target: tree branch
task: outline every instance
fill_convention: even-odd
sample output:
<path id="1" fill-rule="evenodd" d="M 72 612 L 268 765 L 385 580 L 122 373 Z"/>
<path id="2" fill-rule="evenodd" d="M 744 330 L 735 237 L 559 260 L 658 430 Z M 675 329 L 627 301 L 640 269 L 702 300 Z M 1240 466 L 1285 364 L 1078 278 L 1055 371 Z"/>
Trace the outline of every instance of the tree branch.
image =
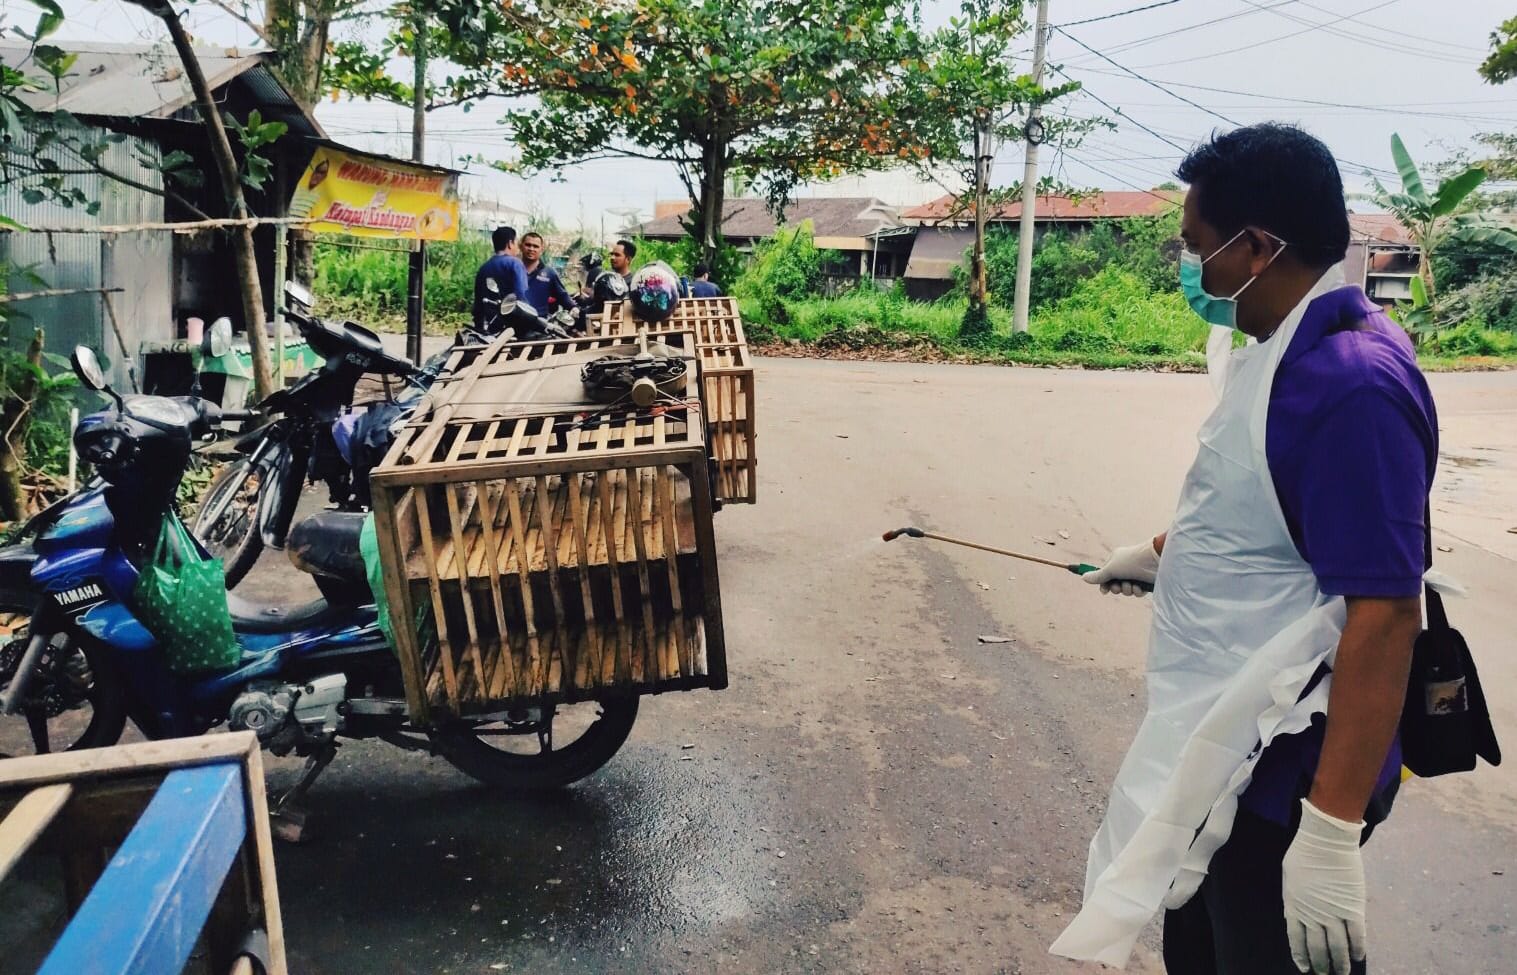
<path id="1" fill-rule="evenodd" d="M 250 29 L 267 45 L 276 46 L 270 34 L 263 25 L 256 22 L 249 18 L 244 7 L 244 11 L 240 13 L 224 0 L 210 0 L 211 3 L 239 21 Z"/>

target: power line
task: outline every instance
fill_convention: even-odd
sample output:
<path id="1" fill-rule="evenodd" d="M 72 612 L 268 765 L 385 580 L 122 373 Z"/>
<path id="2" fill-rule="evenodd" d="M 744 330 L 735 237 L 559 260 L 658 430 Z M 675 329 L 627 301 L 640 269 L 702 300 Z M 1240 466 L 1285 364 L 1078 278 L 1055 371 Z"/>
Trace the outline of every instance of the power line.
<path id="1" fill-rule="evenodd" d="M 1419 36 L 1417 39 L 1419 43 L 1426 43 L 1468 52 L 1484 56 L 1487 52 L 1487 48 Z M 1406 38 L 1404 32 L 1371 24 L 1359 24 L 1364 28 L 1392 35 L 1399 38 Z M 1335 15 L 1335 11 L 1302 0 L 1302 6 L 1330 15 Z"/>
<path id="2" fill-rule="evenodd" d="M 1445 63 L 1468 65 L 1470 60 L 1468 56 L 1460 56 L 1429 51 L 1413 45 L 1393 42 L 1361 35 L 1333 25 L 1344 20 L 1351 20 L 1356 15 L 1340 16 L 1330 21 L 1320 23 L 1309 19 L 1263 7 L 1252 0 L 1242 0 L 1251 6 L 1274 13 L 1283 18 L 1299 24 L 1308 25 L 1308 30 L 1323 29 L 1329 34 L 1389 52 L 1420 57 Z"/>
<path id="3" fill-rule="evenodd" d="M 1183 152 L 1187 151 L 1185 147 L 1160 134 L 1128 115 L 1121 109 L 1107 102 L 1088 90 L 1082 85 L 1080 91 L 1099 103 L 1118 116 L 1126 119 L 1139 128 L 1163 142 Z M 1052 69 L 1060 75 L 1071 81 L 1076 80 L 1065 72 L 1062 68 L 1056 65 L 1051 65 Z"/>
<path id="4" fill-rule="evenodd" d="M 1254 9 L 1247 9 L 1218 17 L 1124 42 L 1116 45 L 1112 49 L 1112 53 L 1119 53 L 1165 38 L 1219 23 L 1253 15 L 1261 11 Z M 1282 0 L 1274 6 L 1287 6 L 1302 0 Z"/>
<path id="5" fill-rule="evenodd" d="M 1081 47 L 1111 64 L 1126 74 L 1168 95 L 1209 115 L 1234 126 L 1241 126 L 1242 124 L 1217 111 L 1208 108 L 1117 62 L 1064 31 L 1060 30 L 1060 34 L 1073 41 Z M 1382 175 L 1397 175 L 1392 171 L 1345 159 L 1339 161 L 1354 167 Z M 1145 126 L 1141 127 L 1177 148 L 1182 148 L 1175 143 Z"/>
<path id="6" fill-rule="evenodd" d="M 1168 6 L 1180 0 L 1162 0 L 1147 5 L 1104 15 L 1052 26 L 1059 27 L 1066 27 L 1098 22 Z"/>
<path id="7" fill-rule="evenodd" d="M 1354 104 L 1281 95 L 1276 95 L 1159 79 L 1153 79 L 1158 84 L 1195 90 L 1266 100 L 1282 104 L 1307 105 L 1391 114 L 1466 120 L 1482 122 L 1507 123 L 1514 121 L 1511 117 L 1456 112 L 1416 110 L 1409 107 L 1418 103 L 1402 103 L 1395 105 Z M 1117 77 L 1117 73 L 1086 68 L 1088 72 Z M 1467 104 L 1466 102 L 1435 102 L 1422 104 L 1445 105 Z"/>
<path id="8" fill-rule="evenodd" d="M 1401 0 L 1381 0 L 1383 1 L 1357 11 L 1337 16 L 1334 20 L 1320 23 L 1312 22 L 1312 26 L 1230 49 L 1211 52 L 1193 57 L 1139 66 L 1143 68 L 1164 67 L 1195 62 L 1252 50 L 1265 45 L 1292 38 L 1330 27 L 1334 24 L 1346 20 L 1350 20 L 1401 1 Z M 1253 6 L 1253 10 L 1275 12 L 1275 7 Z"/>
<path id="9" fill-rule="evenodd" d="M 1235 120 L 1205 107 L 1185 97 L 1167 89 L 1119 63 L 1059 28 L 1053 28 L 1061 34 L 1081 47 L 1134 78 L 1159 90 L 1204 112 L 1232 125 L 1236 126 L 1242 124 Z"/>
<path id="10" fill-rule="evenodd" d="M 1074 153 L 1066 151 L 1065 154 L 1072 160 L 1099 174 L 1116 181 L 1130 188 L 1144 193 L 1170 204 L 1176 203 L 1173 197 L 1163 195 L 1151 189 L 1142 187 L 1120 176 L 1113 174 L 1090 163 Z"/>

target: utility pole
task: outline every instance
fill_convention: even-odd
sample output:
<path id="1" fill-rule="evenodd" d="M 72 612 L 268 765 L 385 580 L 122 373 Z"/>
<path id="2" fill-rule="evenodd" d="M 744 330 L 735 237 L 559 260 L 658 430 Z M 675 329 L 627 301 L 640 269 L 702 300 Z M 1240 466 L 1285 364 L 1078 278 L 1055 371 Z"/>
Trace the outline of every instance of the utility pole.
<path id="1" fill-rule="evenodd" d="M 409 256 L 407 312 L 407 354 L 413 363 L 420 365 L 422 358 L 422 327 L 426 249 L 424 241 L 417 239 Z M 424 15 L 418 14 L 413 22 L 413 61 L 414 65 L 413 98 L 412 159 L 419 163 L 424 163 L 427 52 Z"/>
<path id="2" fill-rule="evenodd" d="M 1022 188 L 1022 203 L 1019 221 L 1019 246 L 1014 298 L 1013 329 L 1017 332 L 1027 332 L 1028 326 L 1030 279 L 1034 243 L 1038 173 L 1038 146 L 1043 137 L 1040 106 L 1035 103 L 1029 110 L 1025 130 L 1025 161 Z M 1041 87 L 1044 75 L 1048 24 L 1048 0 L 1039 0 L 1038 5 L 1034 46 L 1033 82 Z"/>

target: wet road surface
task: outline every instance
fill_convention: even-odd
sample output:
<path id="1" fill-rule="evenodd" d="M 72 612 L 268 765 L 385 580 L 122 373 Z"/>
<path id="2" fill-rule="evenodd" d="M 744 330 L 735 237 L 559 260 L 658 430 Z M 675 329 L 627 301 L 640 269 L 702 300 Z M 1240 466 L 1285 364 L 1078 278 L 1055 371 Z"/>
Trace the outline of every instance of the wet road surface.
<path id="1" fill-rule="evenodd" d="M 1106 790 L 1141 714 L 1147 602 L 1103 597 L 1068 574 L 923 541 L 880 542 L 881 531 L 910 523 L 1007 547 L 1087 561 L 1164 527 L 1209 402 L 1205 377 L 770 360 L 760 370 L 760 503 L 716 516 L 732 687 L 646 699 L 629 743 L 601 773 L 553 799 L 506 802 L 438 760 L 376 743 L 348 743 L 310 797 L 323 834 L 310 845 L 276 851 L 292 970 L 305 973 L 676 972 L 1038 973 L 1100 970 L 1051 958 L 1045 949 L 1078 907 L 1086 847 L 1104 808 Z M 1371 970 L 1398 973 L 1510 973 L 1516 952 L 1517 774 L 1508 768 L 1411 785 L 1369 848 Z M 1441 564 L 1470 584 L 1474 598 L 1449 607 L 1484 666 L 1500 733 L 1517 743 L 1517 664 L 1507 652 L 1517 615 L 1517 421 L 1517 374 L 1435 377 L 1445 441 L 1446 463 L 1436 504 Z M 251 582 L 267 595 L 304 599 L 303 581 L 273 554 Z M 1150 929 L 1128 970 L 1158 973 L 1156 929 Z M 297 762 L 273 760 L 272 784 L 291 782 Z"/>

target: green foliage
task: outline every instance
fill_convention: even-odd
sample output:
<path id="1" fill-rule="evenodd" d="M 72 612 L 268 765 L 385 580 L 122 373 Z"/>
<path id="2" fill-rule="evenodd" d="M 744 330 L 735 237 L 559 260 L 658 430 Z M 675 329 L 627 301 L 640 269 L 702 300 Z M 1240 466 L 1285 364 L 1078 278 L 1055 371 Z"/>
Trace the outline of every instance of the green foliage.
<path id="1" fill-rule="evenodd" d="M 240 122 L 230 113 L 223 113 L 224 123 L 236 137 L 241 147 L 243 159 L 241 177 L 243 184 L 259 191 L 272 174 L 272 162 L 260 152 L 262 148 L 275 142 L 287 132 L 288 126 L 283 121 L 264 122 L 258 109 L 250 111 L 246 122 Z"/>
<path id="2" fill-rule="evenodd" d="M 507 165 L 518 170 L 554 170 L 587 158 L 622 152 L 675 164 L 695 208 L 686 229 L 698 236 L 701 212 L 718 208 L 727 175 L 736 168 L 777 209 L 798 183 L 855 172 L 962 158 L 967 119 L 975 111 L 1011 114 L 1045 95 L 1015 68 L 1015 41 L 1026 25 L 1020 4 L 984 4 L 948 28 L 927 30 L 911 0 L 703 0 L 634 0 L 614 4 L 562 3 L 557 0 L 420 0 L 420 10 L 441 24 L 449 45 L 441 55 L 461 69 L 441 85 L 448 100 L 537 95 L 538 103 L 510 109 L 503 120 L 514 134 L 519 156 Z M 700 241 L 708 257 L 719 241 Z"/>
<path id="3" fill-rule="evenodd" d="M 315 260 L 316 274 L 314 291 L 321 303 L 320 312 L 328 316 L 347 315 L 375 327 L 403 320 L 406 304 L 408 254 L 402 251 L 332 246 L 317 243 Z M 489 241 L 477 235 L 468 235 L 456 242 L 437 242 L 428 245 L 424 307 L 429 326 L 445 332 L 466 323 L 472 309 L 474 277 L 480 265 L 492 255 Z M 338 243 L 365 243 L 347 238 L 337 238 Z"/>
<path id="4" fill-rule="evenodd" d="M 1040 313 L 1029 326 L 1036 343 L 1056 351 L 1119 352 L 1141 355 L 1167 356 L 1204 352 L 1209 327 L 1192 313 L 1177 288 L 1151 292 L 1135 273 L 1118 267 L 1106 267 L 1081 283 L 1071 294 Z"/>
<path id="5" fill-rule="evenodd" d="M 638 249 L 633 263 L 634 269 L 655 261 L 663 261 L 681 275 L 692 275 L 695 265 L 702 261 L 700 244 L 690 236 L 675 241 L 638 238 L 635 242 Z M 712 263 L 711 279 L 727 289 L 733 287 L 744 272 L 744 257 L 736 248 L 723 243 Z"/>
<path id="6" fill-rule="evenodd" d="M 988 304 L 980 302 L 968 302 L 960 321 L 957 337 L 960 343 L 972 347 L 981 345 L 993 335 L 994 329 Z"/>
<path id="7" fill-rule="evenodd" d="M 1030 309 L 1044 309 L 1074 293 L 1081 284 L 1102 268 L 1115 267 L 1128 271 L 1138 279 L 1146 291 L 1172 290 L 1177 279 L 1180 213 L 1178 208 L 1159 217 L 1137 217 L 1115 222 L 1101 222 L 1084 231 L 1072 232 L 1059 228 L 1049 229 L 1039 238 L 1032 258 Z M 995 300 L 1010 308 L 1014 299 L 1018 238 L 1017 233 L 994 227 L 987 237 L 986 260 L 991 293 Z M 962 290 L 964 272 L 961 267 L 959 275 Z"/>
<path id="8" fill-rule="evenodd" d="M 804 221 L 793 229 L 778 228 L 774 236 L 757 244 L 749 267 L 730 286 L 731 293 L 750 302 L 764 321 L 783 321 L 787 317 L 785 302 L 815 296 L 823 281 L 825 265 L 837 259 L 837 252 L 818 249 L 815 245 L 811 221 Z"/>
<path id="9" fill-rule="evenodd" d="M 1440 330 L 1424 344 L 1423 352 L 1429 355 L 1447 357 L 1485 357 L 1508 358 L 1517 357 L 1517 335 L 1508 330 L 1498 330 L 1487 327 L 1485 320 L 1479 316 L 1471 316 L 1459 324 Z"/>
<path id="10" fill-rule="evenodd" d="M 1483 78 L 1493 84 L 1501 84 L 1517 75 L 1517 17 L 1504 22 L 1490 35 L 1491 51 L 1478 70 Z"/>
<path id="11" fill-rule="evenodd" d="M 1506 254 L 1502 257 L 1493 257 L 1483 266 L 1483 272 L 1467 276 L 1457 288 L 1445 290 L 1441 305 L 1443 312 L 1449 321 L 1463 324 L 1472 322 L 1505 332 L 1517 334 L 1517 260 Z"/>
<path id="12" fill-rule="evenodd" d="M 1420 293 L 1414 293 L 1414 301 L 1397 307 L 1397 318 L 1415 335 L 1450 326 L 1455 321 L 1443 306 L 1441 291 L 1435 286 L 1437 269 L 1444 264 L 1439 257 L 1446 248 L 1462 251 L 1479 251 L 1517 254 L 1517 232 L 1478 213 L 1470 212 L 1468 202 L 1486 177 L 1485 169 L 1472 165 L 1448 173 L 1435 190 L 1429 193 L 1418 169 L 1398 134 L 1391 137 L 1391 152 L 1402 185 L 1398 191 L 1389 190 L 1375 181 L 1375 199 L 1401 221 L 1422 252 Z"/>
<path id="13" fill-rule="evenodd" d="M 1015 361 L 1116 366 L 1151 364 L 1202 366 L 1209 327 L 1191 312 L 1176 287 L 1151 292 L 1135 272 L 1110 266 L 1080 281 L 1069 294 L 1033 312 L 1028 334 L 1002 335 L 1011 316 L 1001 307 L 988 308 L 991 330 L 965 335 L 962 327 L 970 306 L 962 297 L 933 303 L 909 302 L 897 294 L 876 295 L 859 292 L 837 298 L 786 301 L 784 319 L 762 318 L 762 311 L 746 300 L 742 306 L 746 322 L 761 319 L 761 328 L 749 330 L 766 337 L 816 343 L 833 348 L 859 348 L 871 345 L 904 346 L 925 342 L 947 353 L 966 351 L 1004 356 Z"/>

